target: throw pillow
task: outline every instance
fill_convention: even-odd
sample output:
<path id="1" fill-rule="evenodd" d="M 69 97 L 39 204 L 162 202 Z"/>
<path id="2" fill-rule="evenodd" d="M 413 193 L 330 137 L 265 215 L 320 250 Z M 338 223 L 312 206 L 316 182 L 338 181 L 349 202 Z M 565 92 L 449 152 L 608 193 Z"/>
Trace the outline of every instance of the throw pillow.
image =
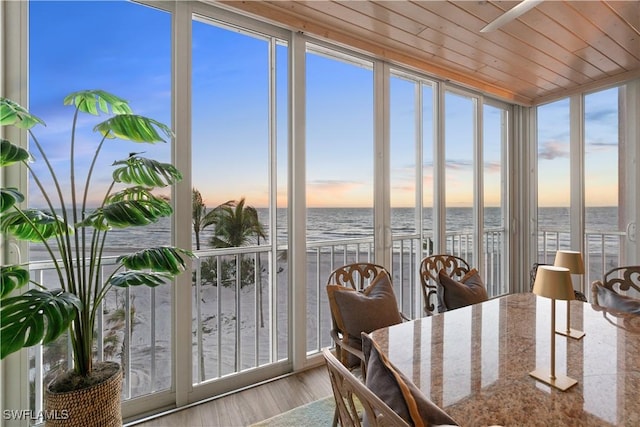
<path id="1" fill-rule="evenodd" d="M 375 330 L 402 322 L 390 277 L 387 273 L 383 272 L 376 276 L 368 287 L 361 292 L 356 291 L 352 288 L 338 285 L 327 285 L 327 290 L 330 308 L 337 327 L 342 333 L 348 344 L 361 350 L 361 332 L 369 333 Z M 356 357 L 348 357 L 347 367 L 353 367 L 360 363 Z"/>
<path id="2" fill-rule="evenodd" d="M 478 272 L 475 268 L 467 273 L 459 282 L 451 278 L 443 271 L 439 271 L 439 281 L 442 287 L 444 304 L 447 310 L 451 310 L 469 305 L 486 301 L 488 297 L 486 289 Z"/>
<path id="3" fill-rule="evenodd" d="M 403 374 L 397 370 L 380 350 L 370 336 L 362 333 L 362 346 L 366 364 L 365 385 L 410 425 L 419 426 L 442 425 L 458 425 L 455 421 L 444 411 L 433 402 Z M 365 416 L 362 425 L 369 425 L 368 421 Z"/>
<path id="4" fill-rule="evenodd" d="M 596 290 L 596 304 L 597 304 L 603 307 L 618 311 L 640 315 L 640 299 L 630 297 L 619 294 L 599 284 L 595 283 L 593 285 Z"/>

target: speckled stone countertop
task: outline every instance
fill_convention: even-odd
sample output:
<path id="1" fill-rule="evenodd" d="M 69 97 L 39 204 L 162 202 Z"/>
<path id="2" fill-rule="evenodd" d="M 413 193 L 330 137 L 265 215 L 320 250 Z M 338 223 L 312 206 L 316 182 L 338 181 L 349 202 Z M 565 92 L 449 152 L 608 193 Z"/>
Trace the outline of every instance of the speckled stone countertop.
<path id="1" fill-rule="evenodd" d="M 577 385 L 564 392 L 552 388 L 528 375 L 536 368 L 550 368 L 551 316 L 551 300 L 527 293 L 510 295 L 438 315 L 400 324 L 373 332 L 372 337 L 393 364 L 406 375 L 428 396 L 463 426 L 503 425 L 508 426 L 538 425 L 543 426 L 640 426 L 640 316 L 614 314 L 582 302 L 572 300 L 570 311 L 571 327 L 586 332 L 580 341 L 556 334 L 556 373 L 566 375 L 578 381 Z M 556 329 L 566 329 L 567 301 L 556 301 Z"/>

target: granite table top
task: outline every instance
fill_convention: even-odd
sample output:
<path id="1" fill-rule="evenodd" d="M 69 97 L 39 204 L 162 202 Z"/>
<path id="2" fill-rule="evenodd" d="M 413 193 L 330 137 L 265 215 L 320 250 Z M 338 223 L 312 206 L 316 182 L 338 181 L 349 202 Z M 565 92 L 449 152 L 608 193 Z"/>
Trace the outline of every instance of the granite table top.
<path id="1" fill-rule="evenodd" d="M 585 331 L 585 336 L 578 340 L 555 334 L 556 345 L 555 370 L 576 380 L 578 384 L 563 392 L 539 381 L 528 374 L 536 368 L 551 368 L 551 300 L 529 293 L 508 295 L 479 304 L 373 331 L 372 337 L 394 366 L 408 377 L 428 396 L 463 426 L 501 425 L 506 426 L 538 425 L 543 426 L 640 426 L 640 316 L 608 312 L 590 304 L 577 301 L 570 301 L 570 328 Z M 556 301 L 556 329 L 566 328 L 567 301 Z"/>

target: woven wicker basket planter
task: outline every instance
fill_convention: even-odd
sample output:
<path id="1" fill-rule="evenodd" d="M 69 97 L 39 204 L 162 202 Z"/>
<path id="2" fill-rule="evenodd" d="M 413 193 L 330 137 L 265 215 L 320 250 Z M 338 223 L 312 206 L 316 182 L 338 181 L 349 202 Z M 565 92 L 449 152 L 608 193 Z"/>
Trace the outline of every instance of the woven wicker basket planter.
<path id="1" fill-rule="evenodd" d="M 59 393 L 51 392 L 48 386 L 45 392 L 45 411 L 49 416 L 45 423 L 45 427 L 122 427 L 121 407 L 122 371 L 119 366 L 117 372 L 102 383 L 79 390 Z M 117 365 L 115 362 L 103 362 Z"/>

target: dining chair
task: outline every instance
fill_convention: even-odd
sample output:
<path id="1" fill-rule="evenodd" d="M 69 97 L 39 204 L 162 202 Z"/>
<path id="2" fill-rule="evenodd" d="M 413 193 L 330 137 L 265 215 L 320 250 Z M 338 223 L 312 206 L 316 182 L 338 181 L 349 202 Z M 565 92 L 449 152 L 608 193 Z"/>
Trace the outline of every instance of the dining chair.
<path id="1" fill-rule="evenodd" d="M 331 311 L 332 326 L 330 333 L 335 345 L 337 358 L 347 367 L 353 368 L 355 363 L 362 365 L 364 358 L 361 351 L 360 332 L 371 332 L 367 329 L 389 326 L 407 319 L 398 309 L 392 287 L 391 276 L 387 269 L 381 265 L 370 263 L 352 263 L 338 267 L 330 273 L 327 282 L 327 289 Z M 365 290 L 373 284 L 375 279 L 384 279 L 388 287 L 376 291 L 376 300 L 370 304 L 363 298 Z M 375 313 L 376 319 L 369 323 L 364 316 L 352 312 L 360 308 L 364 310 L 381 309 L 383 297 L 387 302 L 384 313 Z M 340 299 L 346 302 L 341 305 L 336 299 L 336 291 L 343 290 L 334 286 L 339 286 L 358 292 L 358 294 L 350 295 L 340 295 Z M 358 324 L 366 330 L 354 330 L 348 319 L 344 316 L 358 317 Z M 347 306 L 347 296 L 352 300 L 353 304 Z M 349 330 L 353 331 L 350 335 Z"/>
<path id="2" fill-rule="evenodd" d="M 597 308 L 611 309 L 616 311 L 629 313 L 640 314 L 640 266 L 621 266 L 610 270 L 604 275 L 603 280 L 597 280 L 592 283 L 592 304 Z M 635 290 L 635 297 L 627 294 L 631 290 Z"/>
<path id="3" fill-rule="evenodd" d="M 323 354 L 329 374 L 339 420 L 342 427 L 362 427 L 365 416 L 369 426 L 384 426 L 401 427 L 410 426 L 403 419 L 375 394 L 370 390 L 332 354 L 329 348 L 324 348 Z"/>
<path id="4" fill-rule="evenodd" d="M 363 352 L 365 356 L 367 373 L 365 383 L 366 387 L 382 400 L 382 401 L 405 421 L 413 425 L 438 426 L 457 426 L 458 424 L 453 418 L 437 405 L 425 394 L 404 374 L 394 366 L 369 334 L 362 333 Z"/>
<path id="5" fill-rule="evenodd" d="M 439 280 L 439 275 L 442 270 L 450 279 L 461 280 L 470 270 L 468 263 L 463 259 L 454 255 L 444 254 L 438 254 L 424 257 L 420 264 L 419 270 L 421 285 L 424 301 L 424 307 L 425 315 L 432 315 L 436 308 L 436 301 L 438 305 L 438 312 L 446 311 L 446 307 L 443 302 L 441 286 Z"/>
<path id="6" fill-rule="evenodd" d="M 357 372 L 363 382 L 366 375 L 360 335 L 364 332 L 368 333 L 374 330 L 402 322 L 406 318 L 399 311 L 392 284 L 391 277 L 387 269 L 380 265 L 369 263 L 351 263 L 339 267 L 330 273 L 327 282 L 327 291 L 330 308 L 332 325 L 330 334 L 335 346 L 336 357 L 348 370 Z M 336 409 L 333 426 L 335 426 L 338 418 L 338 408 Z"/>
<path id="7" fill-rule="evenodd" d="M 383 272 L 391 276 L 388 270 L 383 266 L 373 263 L 359 262 L 346 264 L 333 270 L 328 277 L 327 284 L 336 284 L 344 286 L 348 286 L 357 291 L 363 291 L 379 273 Z"/>

